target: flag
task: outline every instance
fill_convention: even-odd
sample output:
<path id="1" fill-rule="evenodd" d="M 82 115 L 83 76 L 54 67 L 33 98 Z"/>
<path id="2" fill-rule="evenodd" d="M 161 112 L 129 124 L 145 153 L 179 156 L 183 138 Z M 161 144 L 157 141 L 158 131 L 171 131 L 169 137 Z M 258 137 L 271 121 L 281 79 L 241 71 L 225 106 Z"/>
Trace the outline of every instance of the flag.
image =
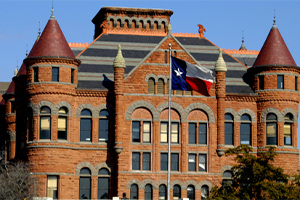
<path id="1" fill-rule="evenodd" d="M 172 90 L 186 90 L 184 91 L 191 90 L 191 89 L 196 91 L 207 96 L 209 96 L 209 90 L 213 82 L 213 78 L 212 71 L 206 68 L 199 66 L 191 64 L 187 62 L 174 57 L 172 57 Z"/>

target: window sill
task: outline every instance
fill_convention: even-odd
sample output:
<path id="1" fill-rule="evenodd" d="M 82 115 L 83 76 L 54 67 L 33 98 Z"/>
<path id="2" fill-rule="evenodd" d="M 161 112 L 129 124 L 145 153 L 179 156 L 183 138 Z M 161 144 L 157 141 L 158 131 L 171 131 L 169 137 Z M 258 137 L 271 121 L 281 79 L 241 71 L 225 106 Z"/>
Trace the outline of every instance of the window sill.
<path id="1" fill-rule="evenodd" d="M 149 143 L 135 142 L 131 142 L 130 145 L 152 145 L 154 143 Z"/>

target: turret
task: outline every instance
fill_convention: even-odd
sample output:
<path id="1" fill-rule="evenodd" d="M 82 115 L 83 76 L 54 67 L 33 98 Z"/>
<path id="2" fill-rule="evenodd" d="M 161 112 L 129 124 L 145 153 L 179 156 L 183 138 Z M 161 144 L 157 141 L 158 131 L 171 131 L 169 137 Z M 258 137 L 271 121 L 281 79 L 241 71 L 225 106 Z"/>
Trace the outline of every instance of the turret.
<path id="1" fill-rule="evenodd" d="M 257 145 L 260 150 L 270 145 L 274 145 L 282 151 L 292 151 L 295 153 L 290 153 L 289 158 L 295 161 L 295 166 L 298 162 L 297 137 L 297 124 L 299 100 L 300 100 L 298 84 L 298 80 L 300 69 L 296 64 L 283 39 L 274 20 L 274 23 L 264 44 L 252 68 L 249 68 L 245 77 L 248 80 L 251 87 L 259 96 L 257 103 L 258 112 L 257 115 L 258 119 L 257 130 Z"/>

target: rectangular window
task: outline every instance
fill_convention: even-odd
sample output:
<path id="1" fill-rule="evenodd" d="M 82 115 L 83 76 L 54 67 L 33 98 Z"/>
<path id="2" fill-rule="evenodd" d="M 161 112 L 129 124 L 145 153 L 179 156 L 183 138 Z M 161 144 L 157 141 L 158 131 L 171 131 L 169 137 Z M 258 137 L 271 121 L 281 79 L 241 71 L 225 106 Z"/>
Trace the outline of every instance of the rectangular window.
<path id="1" fill-rule="evenodd" d="M 179 124 L 177 123 L 171 123 L 171 143 L 178 143 L 179 141 Z"/>
<path id="2" fill-rule="evenodd" d="M 292 140 L 291 134 L 292 136 L 292 124 L 286 123 L 284 125 L 284 145 L 292 145 L 292 141 L 291 138 Z"/>
<path id="3" fill-rule="evenodd" d="M 58 176 L 50 175 L 48 176 L 47 177 L 47 197 L 50 197 L 54 199 L 58 199 Z"/>
<path id="4" fill-rule="evenodd" d="M 179 123 L 175 122 L 172 122 L 171 125 L 171 143 L 178 143 L 179 141 Z M 168 123 L 166 122 L 161 122 L 161 143 L 167 143 L 168 141 Z"/>
<path id="5" fill-rule="evenodd" d="M 151 123 L 149 122 L 143 122 L 143 142 L 146 143 L 150 143 L 151 141 Z"/>
<path id="6" fill-rule="evenodd" d="M 44 117 L 40 117 L 40 139 L 51 139 L 51 130 L 50 132 L 51 117 L 49 116 L 42 116 Z"/>
<path id="7" fill-rule="evenodd" d="M 249 123 L 241 123 L 240 128 L 240 142 L 241 144 L 245 144 L 250 145 L 251 143 L 251 124 Z"/>
<path id="8" fill-rule="evenodd" d="M 132 154 L 132 170 L 140 170 L 140 153 L 135 153 L 137 152 L 133 153 Z"/>
<path id="9" fill-rule="evenodd" d="M 133 121 L 132 124 L 132 142 L 140 142 L 140 121 Z"/>
<path id="10" fill-rule="evenodd" d="M 267 145 L 277 145 L 277 123 L 275 122 L 269 122 L 265 125 L 267 125 Z"/>
<path id="11" fill-rule="evenodd" d="M 91 142 L 92 125 L 92 120 L 88 118 L 81 118 L 80 123 L 80 141 L 87 141 Z"/>
<path id="12" fill-rule="evenodd" d="M 258 76 L 259 78 L 259 90 L 264 90 L 264 76 Z"/>
<path id="13" fill-rule="evenodd" d="M 99 119 L 99 142 L 108 142 L 109 140 L 109 120 L 107 119 Z"/>
<path id="14" fill-rule="evenodd" d="M 179 171 L 179 154 L 177 153 L 171 153 L 171 171 Z"/>
<path id="15" fill-rule="evenodd" d="M 189 144 L 196 144 L 196 123 L 189 123 Z"/>
<path id="16" fill-rule="evenodd" d="M 199 144 L 207 144 L 207 124 L 205 123 L 199 123 Z"/>
<path id="17" fill-rule="evenodd" d="M 34 82 L 38 82 L 38 68 L 34 68 L 33 70 L 34 70 L 33 80 Z"/>
<path id="18" fill-rule="evenodd" d="M 277 75 L 277 88 L 280 89 L 284 89 L 284 75 Z"/>
<path id="19" fill-rule="evenodd" d="M 199 166 L 198 171 L 207 171 L 206 164 L 206 154 L 199 154 Z"/>
<path id="20" fill-rule="evenodd" d="M 188 171 L 196 171 L 196 154 L 188 154 Z"/>
<path id="21" fill-rule="evenodd" d="M 59 82 L 59 68 L 57 67 L 52 67 L 52 81 L 57 82 Z"/>
<path id="22" fill-rule="evenodd" d="M 161 122 L 161 127 L 160 142 L 163 143 L 167 143 L 168 141 L 168 123 L 164 122 Z"/>
<path id="23" fill-rule="evenodd" d="M 151 153 L 143 153 L 143 170 L 151 170 Z"/>
<path id="24" fill-rule="evenodd" d="M 233 145 L 233 123 L 229 122 L 225 122 L 225 145 Z"/>
<path id="25" fill-rule="evenodd" d="M 297 92 L 298 88 L 298 77 L 295 77 L 295 89 Z"/>
<path id="26" fill-rule="evenodd" d="M 74 69 L 71 69 L 71 83 L 74 83 Z"/>
<path id="27" fill-rule="evenodd" d="M 11 113 L 15 113 L 15 101 L 10 101 L 11 107 Z"/>
<path id="28" fill-rule="evenodd" d="M 60 117 L 62 116 L 58 117 L 58 139 L 67 139 L 67 118 L 65 117 Z"/>
<path id="29" fill-rule="evenodd" d="M 161 171 L 167 171 L 168 169 L 168 154 L 166 153 L 161 153 Z"/>

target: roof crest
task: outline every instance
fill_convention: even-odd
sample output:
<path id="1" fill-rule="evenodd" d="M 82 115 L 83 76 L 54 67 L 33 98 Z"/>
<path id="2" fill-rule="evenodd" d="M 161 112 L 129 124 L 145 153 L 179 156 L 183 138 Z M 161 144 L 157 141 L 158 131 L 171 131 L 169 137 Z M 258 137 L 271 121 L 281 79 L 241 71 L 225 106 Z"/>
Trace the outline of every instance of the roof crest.
<path id="1" fill-rule="evenodd" d="M 221 49 L 228 54 L 245 54 L 254 55 L 258 55 L 260 51 L 258 50 L 247 50 L 231 49 Z"/>
<path id="2" fill-rule="evenodd" d="M 76 48 L 84 47 L 84 48 L 88 46 L 90 44 L 88 43 L 76 43 L 72 42 L 74 43 L 69 42 L 68 44 L 70 48 L 73 48 L 78 47 Z"/>

